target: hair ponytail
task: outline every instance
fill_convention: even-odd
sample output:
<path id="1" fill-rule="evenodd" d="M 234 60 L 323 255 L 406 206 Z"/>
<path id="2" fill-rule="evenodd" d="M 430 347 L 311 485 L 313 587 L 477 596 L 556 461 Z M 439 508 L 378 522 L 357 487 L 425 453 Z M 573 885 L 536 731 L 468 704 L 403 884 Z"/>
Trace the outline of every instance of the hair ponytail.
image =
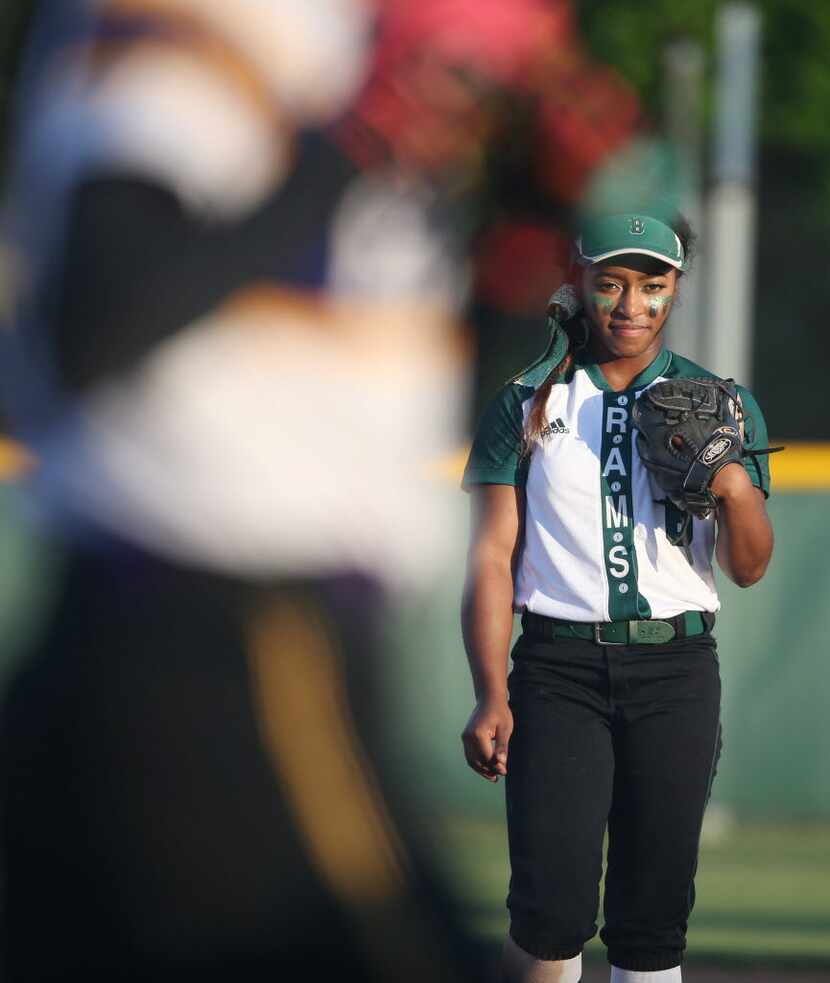
<path id="1" fill-rule="evenodd" d="M 535 441 L 542 438 L 543 431 L 547 424 L 545 409 L 553 387 L 569 370 L 573 364 L 574 354 L 570 346 L 562 359 L 551 371 L 534 394 L 524 431 L 522 456 L 529 456 L 532 452 Z"/>

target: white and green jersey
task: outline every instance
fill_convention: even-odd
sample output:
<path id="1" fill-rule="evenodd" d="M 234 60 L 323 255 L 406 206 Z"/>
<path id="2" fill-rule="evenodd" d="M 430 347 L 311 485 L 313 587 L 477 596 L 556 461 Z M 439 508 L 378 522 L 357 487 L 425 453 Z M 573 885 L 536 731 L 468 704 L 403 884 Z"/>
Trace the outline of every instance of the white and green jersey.
<path id="1" fill-rule="evenodd" d="M 507 484 L 526 488 L 526 513 L 524 542 L 516 578 L 514 608 L 567 620 L 588 622 L 670 617 L 689 610 L 715 612 L 720 606 L 712 571 L 715 531 L 714 517 L 693 520 L 691 542 L 686 547 L 672 545 L 667 534 L 680 519 L 680 513 L 666 501 L 638 457 L 630 410 L 642 391 L 657 382 L 676 377 L 714 377 L 711 373 L 665 348 L 625 391 L 613 391 L 596 362 L 584 354 L 577 360 L 575 369 L 554 385 L 544 411 L 548 423 L 528 454 L 522 455 L 524 429 L 537 382 L 528 375 L 519 377 L 501 390 L 482 417 L 462 482 L 466 490 L 478 484 Z M 766 425 L 753 395 L 739 386 L 746 417 L 745 445 L 748 450 L 767 447 Z M 770 486 L 766 455 L 743 459 L 753 483 L 767 494 Z"/>

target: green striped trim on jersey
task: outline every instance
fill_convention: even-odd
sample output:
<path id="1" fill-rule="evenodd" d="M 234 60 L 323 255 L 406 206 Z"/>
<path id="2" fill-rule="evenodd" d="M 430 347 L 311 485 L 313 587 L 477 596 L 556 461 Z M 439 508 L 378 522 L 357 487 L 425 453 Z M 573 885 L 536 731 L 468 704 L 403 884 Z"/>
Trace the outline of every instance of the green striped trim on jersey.
<path id="1" fill-rule="evenodd" d="M 608 587 L 608 608 L 610 620 L 615 621 L 649 618 L 652 612 L 647 601 L 638 591 L 637 563 L 634 539 L 634 519 L 632 477 L 632 430 L 630 409 L 634 401 L 634 391 L 616 392 L 610 390 L 603 394 L 601 465 L 601 499 L 604 565 Z"/>

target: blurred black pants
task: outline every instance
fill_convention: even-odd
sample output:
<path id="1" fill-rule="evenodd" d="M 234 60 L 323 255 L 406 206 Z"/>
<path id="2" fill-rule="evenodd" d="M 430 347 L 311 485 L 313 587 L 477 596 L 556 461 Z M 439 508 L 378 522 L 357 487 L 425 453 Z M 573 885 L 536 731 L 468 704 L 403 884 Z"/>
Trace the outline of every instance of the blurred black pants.
<path id="1" fill-rule="evenodd" d="M 571 959 L 595 933 L 604 834 L 607 822 L 608 850 L 602 937 L 612 965 L 633 970 L 652 971 L 679 965 L 684 950 L 687 920 L 692 907 L 700 830 L 720 748 L 720 678 L 714 642 L 709 633 L 656 646 L 603 646 L 581 639 L 540 640 L 524 633 L 515 644 L 509 684 L 515 727 L 510 743 L 506 795 L 512 873 L 509 896 L 512 937 L 522 948 L 541 959 Z"/>
<path id="2" fill-rule="evenodd" d="M 174 564 L 121 544 L 108 542 L 69 552 L 63 590 L 39 646 L 9 689 L 2 710 L 2 875 L 4 978 L 14 983 L 71 979 L 243 983 L 335 976 L 344 980 L 463 980 L 476 978 L 448 895 L 384 771 L 379 659 L 391 657 L 388 644 L 381 645 L 383 597 L 372 580 L 356 575 L 250 583 Z"/>

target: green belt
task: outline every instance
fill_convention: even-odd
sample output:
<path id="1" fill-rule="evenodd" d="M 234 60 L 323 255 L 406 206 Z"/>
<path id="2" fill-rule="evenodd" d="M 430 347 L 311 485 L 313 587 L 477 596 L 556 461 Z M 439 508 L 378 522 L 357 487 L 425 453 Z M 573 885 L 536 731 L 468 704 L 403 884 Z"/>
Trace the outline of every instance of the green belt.
<path id="1" fill-rule="evenodd" d="M 702 613 L 697 611 L 689 611 L 667 619 L 592 623 L 584 622 L 570 622 L 526 612 L 522 616 L 522 626 L 528 633 L 550 638 L 557 637 L 573 637 L 592 640 L 598 644 L 609 645 L 663 644 L 677 637 L 695 636 L 703 633 L 709 629 Z"/>

